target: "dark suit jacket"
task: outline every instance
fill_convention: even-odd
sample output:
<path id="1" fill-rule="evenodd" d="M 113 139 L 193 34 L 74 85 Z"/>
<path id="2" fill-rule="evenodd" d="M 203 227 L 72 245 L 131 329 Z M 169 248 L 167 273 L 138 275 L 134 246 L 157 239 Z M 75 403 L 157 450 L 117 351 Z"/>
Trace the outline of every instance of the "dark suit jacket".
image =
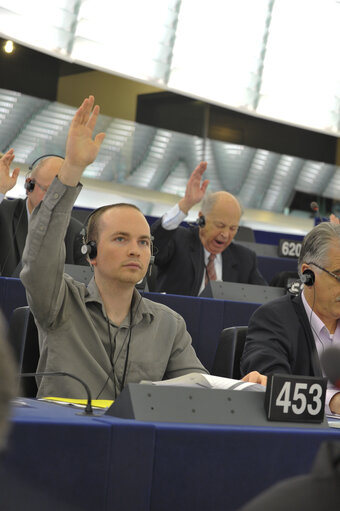
<path id="1" fill-rule="evenodd" d="M 242 508 L 240 511 L 264 511 L 268 510 L 283 511 L 291 510 L 292 511 L 318 511 L 322 510 L 333 511 L 339 511 L 340 507 L 340 442 L 333 441 L 331 442 L 324 442 L 319 449 L 310 474 L 298 476 L 278 483 L 276 485 L 262 493 Z"/>
<path id="2" fill-rule="evenodd" d="M 154 238 L 154 248 L 155 262 L 158 273 L 154 291 L 175 294 L 197 296 L 201 285 L 205 268 L 204 261 L 204 250 L 200 240 L 198 227 L 179 227 L 171 231 L 163 229 L 161 225 L 161 218 L 151 226 L 151 231 Z M 257 268 L 256 254 L 247 248 L 233 242 L 222 254 L 222 281 L 267 285 Z"/>
<path id="3" fill-rule="evenodd" d="M 255 311 L 249 321 L 247 337 L 241 362 L 241 374 L 244 375 L 254 370 L 266 375 L 277 373 L 311 376 L 322 376 L 322 373 L 310 324 L 302 302 L 301 295 L 296 296 L 288 294 L 263 305 Z"/>
<path id="4" fill-rule="evenodd" d="M 1 242 L 0 255 L 0 276 L 12 276 L 15 269 L 20 262 L 25 244 L 27 234 L 28 226 L 26 207 L 26 200 L 20 199 L 9 200 L 4 199 L 0 205 L 0 238 Z M 65 239 L 66 253 L 65 264 L 75 264 L 88 265 L 85 258 L 81 253 L 81 249 L 82 241 L 80 233 L 82 225 L 78 220 L 71 218 Z"/>

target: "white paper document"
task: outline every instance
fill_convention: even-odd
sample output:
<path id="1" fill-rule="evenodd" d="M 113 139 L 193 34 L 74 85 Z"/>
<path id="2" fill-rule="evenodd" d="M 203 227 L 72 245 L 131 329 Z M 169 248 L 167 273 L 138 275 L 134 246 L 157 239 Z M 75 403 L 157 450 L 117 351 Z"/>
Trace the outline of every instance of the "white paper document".
<path id="1" fill-rule="evenodd" d="M 161 381 L 142 381 L 141 383 L 165 386 L 201 387 L 214 389 L 260 391 L 265 392 L 266 388 L 262 385 L 253 383 L 245 382 L 238 380 L 205 374 L 203 373 L 192 373 L 175 378 Z"/>

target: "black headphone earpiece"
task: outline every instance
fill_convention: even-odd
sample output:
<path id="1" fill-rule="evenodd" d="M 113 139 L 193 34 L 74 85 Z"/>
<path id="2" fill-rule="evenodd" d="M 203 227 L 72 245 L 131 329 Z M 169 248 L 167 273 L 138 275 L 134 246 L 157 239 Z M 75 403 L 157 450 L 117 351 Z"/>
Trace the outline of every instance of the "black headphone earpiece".
<path id="1" fill-rule="evenodd" d="M 28 176 L 25 180 L 24 187 L 27 191 L 28 192 L 32 192 L 34 190 L 35 186 L 35 180 L 29 177 Z"/>
<path id="2" fill-rule="evenodd" d="M 81 248 L 81 253 L 84 255 L 88 255 L 88 256 L 90 260 L 94 259 L 97 255 L 97 248 L 96 241 L 91 240 L 86 243 L 84 238 L 83 240 L 83 244 Z"/>
<path id="3" fill-rule="evenodd" d="M 201 228 L 205 226 L 206 222 L 205 217 L 206 216 L 202 215 L 201 216 L 200 215 L 196 221 L 196 225 L 197 225 Z"/>
<path id="4" fill-rule="evenodd" d="M 301 278 L 301 282 L 305 284 L 307 286 L 313 286 L 313 285 L 315 281 L 315 274 L 312 270 L 308 269 L 306 269 L 302 274 Z"/>

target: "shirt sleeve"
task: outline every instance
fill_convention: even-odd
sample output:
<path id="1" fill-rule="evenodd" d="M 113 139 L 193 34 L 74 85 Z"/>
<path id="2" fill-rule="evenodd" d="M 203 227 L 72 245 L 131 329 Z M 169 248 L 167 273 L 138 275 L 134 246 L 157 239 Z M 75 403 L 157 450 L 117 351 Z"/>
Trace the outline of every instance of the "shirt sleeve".
<path id="1" fill-rule="evenodd" d="M 176 205 L 166 212 L 162 218 L 161 224 L 164 229 L 169 230 L 173 230 L 177 228 L 180 224 L 186 217 L 187 215 L 183 212 L 182 212 L 179 207 L 177 203 Z"/>
<path id="2" fill-rule="evenodd" d="M 29 225 L 28 233 L 22 259 L 23 267 L 20 277 L 26 289 L 28 303 L 35 317 L 41 325 L 47 328 L 52 325 L 62 305 L 66 287 L 64 279 L 65 247 L 64 238 L 69 223 L 73 205 L 81 189 L 81 185 L 74 187 L 66 186 L 55 177 L 42 202 L 33 211 Z"/>

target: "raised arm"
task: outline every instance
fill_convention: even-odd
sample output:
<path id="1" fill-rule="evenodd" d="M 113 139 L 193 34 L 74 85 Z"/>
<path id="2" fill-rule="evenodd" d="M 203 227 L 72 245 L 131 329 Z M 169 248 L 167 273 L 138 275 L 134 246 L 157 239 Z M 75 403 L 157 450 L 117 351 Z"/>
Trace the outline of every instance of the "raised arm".
<path id="1" fill-rule="evenodd" d="M 93 140 L 93 133 L 99 113 L 99 105 L 94 106 L 94 97 L 90 96 L 84 100 L 82 104 L 78 109 L 71 123 L 66 144 L 66 149 L 65 160 L 58 175 L 59 180 L 64 184 L 70 186 L 76 186 L 79 182 L 84 169 L 95 160 L 101 145 L 105 137 L 105 133 L 98 133 Z"/>
<path id="2" fill-rule="evenodd" d="M 64 238 L 69 224 L 72 208 L 81 188 L 79 181 L 84 170 L 96 157 L 104 136 L 103 132 L 92 139 L 93 131 L 99 111 L 99 107 L 93 107 L 94 99 L 91 95 L 82 104 L 75 114 L 70 127 L 67 143 L 65 160 L 57 176 L 50 186 L 42 202 L 34 209 L 29 224 L 29 228 L 23 258 L 23 269 L 20 276 L 27 292 L 28 302 L 35 317 L 41 325 L 47 328 L 51 327 L 60 313 L 67 316 L 67 307 L 62 307 L 67 293 L 67 281 L 64 277 L 65 249 Z"/>
<path id="3" fill-rule="evenodd" d="M 203 175 L 207 167 L 207 162 L 202 161 L 195 169 L 192 173 L 189 179 L 186 188 L 185 195 L 178 203 L 179 207 L 183 213 L 187 214 L 191 208 L 202 200 L 205 194 L 207 187 L 209 183 L 209 180 L 203 180 L 202 182 Z"/>
<path id="4" fill-rule="evenodd" d="M 20 169 L 18 167 L 13 170 L 12 174 L 10 174 L 10 166 L 15 157 L 14 153 L 14 149 L 12 148 L 3 155 L 0 160 L 0 193 L 5 194 L 11 189 L 15 186 L 19 173 Z"/>

